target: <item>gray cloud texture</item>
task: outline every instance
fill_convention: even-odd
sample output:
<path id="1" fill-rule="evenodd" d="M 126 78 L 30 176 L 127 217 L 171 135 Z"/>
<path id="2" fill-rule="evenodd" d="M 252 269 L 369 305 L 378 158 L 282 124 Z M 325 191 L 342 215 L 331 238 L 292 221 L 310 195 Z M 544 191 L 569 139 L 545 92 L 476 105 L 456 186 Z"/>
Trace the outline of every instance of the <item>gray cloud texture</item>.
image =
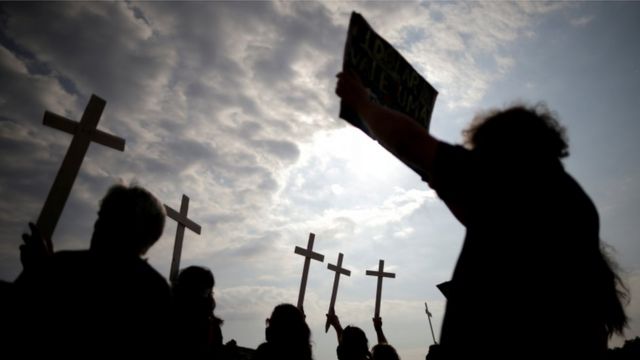
<path id="1" fill-rule="evenodd" d="M 433 285 L 449 278 L 464 231 L 418 177 L 363 134 L 337 119 L 338 102 L 334 94 L 334 75 L 340 69 L 349 13 L 356 9 L 441 91 L 431 127 L 450 138 L 459 133 L 458 119 L 466 119 L 482 102 L 491 86 L 506 77 L 518 64 L 510 46 L 537 36 L 536 26 L 542 17 L 576 6 L 556 3 L 504 3 L 360 2 L 130 2 L 0 3 L 0 197 L 0 278 L 10 280 L 20 272 L 18 246 L 27 222 L 36 218 L 72 137 L 41 124 L 45 109 L 78 121 L 92 92 L 108 101 L 98 128 L 127 140 L 124 154 L 92 143 L 53 239 L 58 248 L 87 248 L 100 198 L 114 181 L 135 181 L 148 188 L 165 203 L 177 209 L 183 192 L 191 198 L 189 216 L 204 228 L 201 236 L 186 232 L 182 264 L 204 264 L 215 271 L 219 309 L 226 320 L 225 339 L 236 337 L 243 346 L 255 346 L 263 339 L 262 321 L 277 302 L 295 302 L 302 259 L 292 253 L 295 245 L 304 246 L 309 232 L 317 232 L 316 248 L 333 263 L 340 250 L 355 275 L 341 283 L 340 308 L 363 328 L 369 327 L 373 281 L 363 275 L 382 256 L 400 275 L 389 283 L 386 307 L 395 309 L 385 319 L 390 333 L 404 334 L 410 327 L 412 335 L 398 340 L 403 359 L 424 359 L 425 319 L 417 320 L 414 314 L 423 311 L 421 299 L 434 299 L 433 314 L 442 317 L 443 301 Z M 331 286 L 325 263 L 313 265 L 306 301 L 319 360 L 334 358 L 335 338 L 320 332 Z M 167 275 L 176 225 L 169 220 L 165 235 L 149 253 L 150 262 Z M 567 24 L 585 29 L 598 19 L 590 15 L 568 17 Z"/>

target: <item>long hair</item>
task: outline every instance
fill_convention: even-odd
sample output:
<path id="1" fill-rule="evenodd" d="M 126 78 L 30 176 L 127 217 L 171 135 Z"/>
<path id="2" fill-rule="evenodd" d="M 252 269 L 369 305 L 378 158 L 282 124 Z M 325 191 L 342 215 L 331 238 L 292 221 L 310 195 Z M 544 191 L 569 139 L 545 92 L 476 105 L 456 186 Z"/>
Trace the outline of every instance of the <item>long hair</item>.
<path id="1" fill-rule="evenodd" d="M 602 317 L 605 329 L 609 337 L 613 336 L 615 333 L 622 334 L 624 329 L 627 325 L 628 319 L 624 309 L 624 303 L 628 302 L 629 297 L 627 288 L 619 275 L 620 270 L 617 264 L 613 259 L 608 247 L 601 245 L 600 250 L 601 256 L 600 273 L 603 289 L 600 293 L 603 312 Z"/>
<path id="2" fill-rule="evenodd" d="M 559 159 L 569 155 L 567 138 L 565 128 L 560 125 L 555 116 L 542 102 L 533 106 L 518 104 L 503 110 L 494 109 L 477 115 L 471 123 L 463 132 L 464 144 L 470 149 L 493 156 L 512 156 L 534 158 L 552 158 Z"/>
<path id="3" fill-rule="evenodd" d="M 311 332 L 305 320 L 304 314 L 296 307 L 291 304 L 281 304 L 275 307 L 268 321 L 268 325 L 266 329 L 266 337 L 267 343 L 271 344 L 276 352 L 282 354 L 292 355 L 296 354 L 295 359 L 308 360 L 312 359 Z"/>
<path id="4" fill-rule="evenodd" d="M 368 340 L 363 330 L 354 326 L 347 326 L 342 332 L 339 344 L 337 348 L 337 356 L 339 360 L 359 360 L 370 359 L 371 357 L 368 346 Z"/>
<path id="5" fill-rule="evenodd" d="M 213 295 L 213 290 L 215 283 L 214 275 L 210 269 L 200 266 L 190 266 L 181 270 L 173 287 L 174 300 L 179 311 L 191 313 L 196 316 L 213 320 L 221 325 L 223 321 L 215 316 L 214 312 L 216 305 Z"/>

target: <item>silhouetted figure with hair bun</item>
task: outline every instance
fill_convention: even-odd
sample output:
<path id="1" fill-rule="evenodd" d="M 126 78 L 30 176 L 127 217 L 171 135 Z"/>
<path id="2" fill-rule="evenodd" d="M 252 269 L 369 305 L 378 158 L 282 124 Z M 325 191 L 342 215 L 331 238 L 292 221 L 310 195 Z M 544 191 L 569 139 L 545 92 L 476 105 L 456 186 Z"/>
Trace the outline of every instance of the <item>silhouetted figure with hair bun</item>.
<path id="1" fill-rule="evenodd" d="M 326 314 L 329 324 L 335 329 L 338 341 L 338 345 L 336 349 L 338 360 L 366 360 L 371 359 L 371 354 L 369 350 L 368 340 L 363 330 L 357 327 L 349 325 L 343 329 L 340 322 L 339 317 L 335 314 Z"/>
<path id="2" fill-rule="evenodd" d="M 531 107 L 519 105 L 485 114 L 477 118 L 464 133 L 466 147 L 446 143 L 438 140 L 411 118 L 371 101 L 367 91 L 354 73 L 339 73 L 336 94 L 361 116 L 375 138 L 400 159 L 418 171 L 466 228 L 466 236 L 447 291 L 447 304 L 437 351 L 439 359 L 540 359 L 549 357 L 571 359 L 604 359 L 608 337 L 615 332 L 621 333 L 627 321 L 622 302 L 626 290 L 602 250 L 599 235 L 599 216 L 593 202 L 576 181 L 565 171 L 561 159 L 569 154 L 564 130 L 551 113 L 542 105 Z"/>
<path id="3" fill-rule="evenodd" d="M 376 332 L 378 343 L 372 348 L 371 352 L 373 360 L 400 360 L 399 356 L 397 352 L 393 346 L 389 344 L 387 339 L 383 331 L 382 326 L 382 318 L 378 317 L 373 317 L 373 322 L 374 328 Z"/>
<path id="4" fill-rule="evenodd" d="M 32 235 L 24 235 L 25 245 L 22 249 L 25 268 L 15 283 L 23 298 L 24 342 L 24 355 L 43 356 L 54 359 L 61 358 L 85 358 L 134 356 L 148 358 L 166 355 L 169 348 L 171 295 L 168 283 L 160 274 L 141 258 L 162 234 L 165 220 L 164 206 L 144 188 L 116 185 L 109 190 L 101 203 L 89 250 L 79 251 L 61 251 L 47 255 L 36 227 L 32 225 Z"/>
<path id="5" fill-rule="evenodd" d="M 298 308 L 291 304 L 280 304 L 274 308 L 270 318 L 267 321 L 267 326 L 265 332 L 266 338 L 266 342 L 261 344 L 256 350 L 254 357 L 255 360 L 312 360 L 311 332 L 305 320 L 305 316 Z"/>
<path id="6" fill-rule="evenodd" d="M 176 354 L 185 359 L 223 359 L 229 356 L 223 344 L 223 338 L 221 328 L 223 321 L 214 315 L 216 304 L 213 291 L 215 283 L 213 274 L 208 268 L 197 266 L 190 266 L 181 270 L 173 287 L 175 323 L 174 328 L 177 346 Z M 230 346 L 235 343 L 231 342 Z"/>
<path id="7" fill-rule="evenodd" d="M 395 349 L 392 345 L 385 343 L 379 343 L 372 348 L 372 360 L 401 360 Z"/>

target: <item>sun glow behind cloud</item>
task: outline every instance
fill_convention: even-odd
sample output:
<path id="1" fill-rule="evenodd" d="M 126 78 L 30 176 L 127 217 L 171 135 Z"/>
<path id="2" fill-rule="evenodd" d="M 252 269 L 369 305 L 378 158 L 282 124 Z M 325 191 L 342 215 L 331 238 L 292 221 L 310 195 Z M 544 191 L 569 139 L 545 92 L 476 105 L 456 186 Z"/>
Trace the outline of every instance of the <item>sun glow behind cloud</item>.
<path id="1" fill-rule="evenodd" d="M 525 66 L 546 60 L 548 51 L 566 61 L 567 49 L 548 50 L 563 36 L 575 36 L 597 25 L 601 18 L 573 3 L 295 2 L 263 2 L 161 3 L 154 2 L 37 4 L 1 5 L 0 78 L 11 87 L 0 87 L 0 164 L 4 170 L 0 175 L 0 221 L 2 278 L 11 279 L 19 272 L 18 241 L 27 221 L 35 218 L 69 142 L 69 137 L 39 124 L 46 109 L 78 120 L 92 91 L 106 98 L 108 103 L 99 128 L 127 138 L 127 152 L 117 154 L 92 144 L 57 232 L 59 248 L 86 248 L 100 195 L 118 178 L 137 180 L 175 208 L 183 192 L 191 197 L 190 216 L 204 227 L 202 236 L 186 233 L 182 264 L 206 264 L 216 271 L 220 312 L 225 320 L 225 338 L 237 337 L 241 345 L 254 346 L 263 339 L 263 321 L 277 301 L 295 301 L 302 261 L 292 253 L 295 245 L 304 245 L 309 231 L 317 233 L 317 246 L 332 263 L 340 250 L 355 272 L 372 268 L 382 256 L 399 274 L 385 294 L 385 324 L 389 337 L 399 342 L 402 359 L 423 359 L 428 341 L 422 299 L 434 300 L 434 318 L 442 316 L 443 300 L 433 285 L 449 277 L 458 252 L 463 230 L 418 176 L 363 133 L 339 120 L 334 75 L 339 71 L 349 13 L 356 9 L 441 91 L 430 127 L 435 136 L 458 141 L 461 123 L 469 121 L 472 111 L 521 94 L 544 98 L 568 91 L 555 83 L 576 84 L 586 76 L 551 73 L 558 65 L 521 75 Z M 582 174 L 618 174 L 610 171 L 613 162 L 592 160 L 620 144 L 636 144 L 616 135 L 636 134 L 627 125 L 614 132 L 617 117 L 608 120 L 609 128 L 598 128 L 602 116 L 592 123 L 576 122 L 571 130 L 572 144 L 583 144 Z M 591 185 L 597 190 L 614 188 L 620 193 L 613 198 L 608 191 L 594 191 L 604 205 L 603 226 L 633 249 L 633 231 L 617 222 L 632 217 L 637 174 L 630 174 L 627 187 Z M 370 331 L 372 281 L 360 275 L 343 282 L 340 306 L 347 319 Z M 308 285 L 308 310 L 315 329 L 321 329 L 331 278 L 318 263 Z M 176 226 L 170 223 L 160 243 L 150 252 L 151 263 L 167 275 Z M 314 330 L 318 360 L 335 358 L 335 335 Z M 605 150 L 590 138 L 574 140 L 573 134 L 596 133 L 610 140 Z M 638 153 L 632 145 L 606 158 Z M 546 19 L 567 23 L 564 27 L 539 26 Z M 589 74 L 607 73 L 616 67 L 604 66 Z M 591 109 L 581 101 L 565 109 Z M 538 47 L 525 52 L 521 46 L 537 41 Z M 597 95 L 598 110 L 610 102 Z"/>

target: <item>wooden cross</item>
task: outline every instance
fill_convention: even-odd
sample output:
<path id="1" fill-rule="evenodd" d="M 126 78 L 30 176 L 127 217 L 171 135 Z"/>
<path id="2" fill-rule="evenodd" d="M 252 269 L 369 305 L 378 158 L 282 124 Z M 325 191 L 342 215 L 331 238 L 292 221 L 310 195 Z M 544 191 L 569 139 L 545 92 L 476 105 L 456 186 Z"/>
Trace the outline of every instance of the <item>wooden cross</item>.
<path id="1" fill-rule="evenodd" d="M 350 271 L 342 267 L 343 254 L 339 253 L 337 264 L 338 265 L 328 264 L 328 269 L 334 271 L 335 271 L 333 287 L 329 308 L 329 314 L 335 314 L 335 303 L 337 295 L 340 273 L 350 277 Z M 325 327 L 325 332 L 327 332 L 330 326 L 329 320 L 328 318 Z"/>
<path id="2" fill-rule="evenodd" d="M 305 259 L 302 276 L 297 305 L 298 309 L 303 310 L 303 305 L 305 293 L 308 274 L 309 271 L 310 261 L 312 259 L 322 262 L 324 261 L 324 256 L 318 253 L 312 252 L 315 236 L 314 232 L 309 234 L 308 244 L 306 249 L 296 246 L 294 252 L 305 257 Z"/>
<path id="3" fill-rule="evenodd" d="M 425 311 L 428 317 L 429 323 L 430 328 L 434 344 L 438 344 L 435 338 L 434 332 L 433 330 L 432 323 L 431 319 L 432 315 L 429 310 L 427 304 L 426 300 L 425 302 Z"/>
<path id="4" fill-rule="evenodd" d="M 395 273 L 386 273 L 382 270 L 384 270 L 384 260 L 379 260 L 379 267 L 378 271 L 368 270 L 366 271 L 366 275 L 374 276 L 378 276 L 377 287 L 376 297 L 375 310 L 375 317 L 378 318 L 380 317 L 380 307 L 381 301 L 382 285 L 382 281 L 383 277 L 395 278 Z"/>
<path id="5" fill-rule="evenodd" d="M 189 199 L 186 195 L 183 194 L 181 203 L 180 212 L 178 212 L 165 204 L 164 206 L 168 217 L 174 220 L 178 223 L 175 238 L 173 255 L 170 272 L 170 280 L 173 284 L 177 279 L 179 270 L 182 247 L 185 228 L 188 228 L 199 235 L 201 232 L 201 226 L 187 218 Z"/>
<path id="6" fill-rule="evenodd" d="M 37 221 L 37 225 L 50 250 L 53 251 L 51 239 L 56 226 L 71 190 L 89 146 L 92 141 L 120 151 L 124 151 L 126 140 L 101 131 L 96 128 L 106 103 L 104 100 L 95 95 L 92 95 L 79 123 L 48 111 L 44 113 L 43 124 L 71 134 L 73 138 L 51 188 Z"/>

